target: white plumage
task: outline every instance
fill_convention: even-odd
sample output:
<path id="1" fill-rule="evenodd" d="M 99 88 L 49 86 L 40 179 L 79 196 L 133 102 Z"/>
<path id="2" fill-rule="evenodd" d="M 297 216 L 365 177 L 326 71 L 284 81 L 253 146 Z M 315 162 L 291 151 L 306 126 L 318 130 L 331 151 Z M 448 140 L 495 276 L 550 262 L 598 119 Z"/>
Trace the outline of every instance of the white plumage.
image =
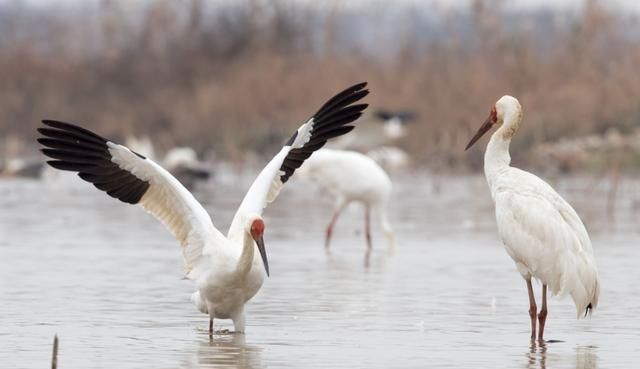
<path id="1" fill-rule="evenodd" d="M 370 228 L 370 213 L 373 212 L 377 217 L 391 247 L 395 246 L 395 235 L 387 217 L 386 211 L 392 186 L 391 181 L 386 173 L 375 161 L 363 154 L 354 151 L 323 149 L 317 152 L 305 162 L 300 171 L 301 176 L 309 178 L 316 182 L 335 197 L 334 213 L 326 231 L 326 241 L 324 245 L 328 247 L 335 223 L 342 210 L 351 202 L 361 202 L 365 208 L 365 232 L 369 246 L 371 245 Z"/>
<path id="2" fill-rule="evenodd" d="M 367 151 L 366 155 L 372 159 L 383 168 L 388 171 L 393 173 L 393 171 L 407 168 L 411 163 L 411 157 L 407 152 L 397 147 L 391 146 L 381 146 L 381 147 Z"/>
<path id="3" fill-rule="evenodd" d="M 518 100 L 510 96 L 503 96 L 495 105 L 489 117 L 470 142 L 467 149 L 494 125 L 500 125 L 499 129 L 493 134 L 486 149 L 484 163 L 485 174 L 495 205 L 496 218 L 499 234 L 507 252 L 516 264 L 518 270 L 526 281 L 529 289 L 532 332 L 532 339 L 535 338 L 537 314 L 539 322 L 539 340 L 543 339 L 544 325 L 547 313 L 546 302 L 546 287 L 554 294 L 571 294 L 579 317 L 597 307 L 599 292 L 598 275 L 591 244 L 586 228 L 573 208 L 550 186 L 544 181 L 532 174 L 510 166 L 509 144 L 518 129 L 522 119 L 522 109 Z M 536 314 L 536 305 L 530 282 L 531 278 L 538 279 L 543 285 L 543 305 L 540 313 Z"/>
<path id="4" fill-rule="evenodd" d="M 318 112 L 299 128 L 281 150 L 264 168 L 251 186 L 235 215 L 226 237 L 214 226 L 207 212 L 186 188 L 167 171 L 157 164 L 123 146 L 105 139 L 86 129 L 67 123 L 44 120 L 45 127 L 37 129 L 44 136 L 37 140 L 44 146 L 43 153 L 53 159 L 47 163 L 57 169 L 79 172 L 79 176 L 113 197 L 130 204 L 139 204 L 165 225 L 177 239 L 182 247 L 187 277 L 195 281 L 198 289 L 190 298 L 200 311 L 209 315 L 209 332 L 213 334 L 213 318 L 232 319 L 236 332 L 245 332 L 244 304 L 257 293 L 263 283 L 265 271 L 270 274 L 263 240 L 264 224 L 261 215 L 267 203 L 274 200 L 282 186 L 300 165 L 315 151 L 324 145 L 328 139 L 350 132 L 355 127 L 350 124 L 361 116 L 367 104 L 353 104 L 368 94 L 365 82 L 348 88 L 325 103 Z M 254 253 L 257 245 L 259 256 Z"/>
<path id="5" fill-rule="evenodd" d="M 186 274 L 193 279 L 193 269 L 201 256 L 206 245 L 210 244 L 215 245 L 224 244 L 225 238 L 214 226 L 207 212 L 186 188 L 174 177 L 168 172 L 150 159 L 143 160 L 127 148 L 112 142 L 107 142 L 108 149 L 112 157 L 111 161 L 117 164 L 121 168 L 138 178 L 149 183 L 149 187 L 139 201 L 141 206 L 164 224 L 182 245 Z"/>

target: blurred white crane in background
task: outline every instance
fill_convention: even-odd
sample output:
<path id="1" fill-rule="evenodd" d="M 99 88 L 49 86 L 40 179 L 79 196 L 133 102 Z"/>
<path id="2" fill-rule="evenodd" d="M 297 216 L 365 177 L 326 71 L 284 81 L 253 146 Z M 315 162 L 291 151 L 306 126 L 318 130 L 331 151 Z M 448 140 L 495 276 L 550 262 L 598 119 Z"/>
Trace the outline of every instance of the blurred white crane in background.
<path id="1" fill-rule="evenodd" d="M 342 150 L 322 149 L 315 153 L 313 157 L 306 161 L 300 171 L 301 176 L 311 178 L 335 197 L 334 213 L 326 230 L 325 248 L 329 246 L 335 224 L 340 214 L 348 204 L 354 201 L 362 203 L 365 208 L 365 234 L 368 247 L 371 248 L 370 216 L 372 211 L 376 214 L 391 248 L 395 246 L 395 236 L 386 214 L 388 202 L 391 191 L 391 181 L 383 169 L 372 159 L 358 152 Z"/>

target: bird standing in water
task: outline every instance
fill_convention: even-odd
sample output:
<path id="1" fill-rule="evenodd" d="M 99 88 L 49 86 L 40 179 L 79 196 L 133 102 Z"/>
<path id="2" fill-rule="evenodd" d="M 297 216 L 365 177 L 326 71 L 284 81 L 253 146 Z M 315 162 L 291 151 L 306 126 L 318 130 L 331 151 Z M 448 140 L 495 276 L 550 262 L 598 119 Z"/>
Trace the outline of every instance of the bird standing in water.
<path id="1" fill-rule="evenodd" d="M 504 96 L 498 100 L 484 123 L 470 141 L 465 150 L 469 149 L 477 140 L 494 126 L 499 127 L 489 141 L 484 158 L 484 170 L 494 203 L 498 232 L 507 252 L 516 264 L 518 270 L 526 282 L 530 304 L 531 340 L 536 339 L 536 325 L 538 340 L 543 341 L 545 324 L 547 316 L 547 287 L 554 294 L 571 294 L 579 317 L 589 315 L 597 306 L 599 294 L 598 274 L 589 235 L 577 213 L 551 186 L 533 174 L 510 166 L 509 146 L 522 121 L 522 108 L 518 100 L 511 96 Z M 532 277 L 542 282 L 542 306 L 538 313 L 531 281 Z"/>
<path id="2" fill-rule="evenodd" d="M 364 82 L 344 90 L 325 103 L 311 118 L 301 125 L 280 151 L 259 174 L 242 201 L 234 217 L 227 236 L 223 235 L 213 224 L 206 210 L 178 180 L 155 162 L 83 128 L 67 123 L 44 120 L 45 127 L 38 129 L 42 137 L 37 140 L 43 147 L 42 152 L 52 159 L 46 163 L 57 169 L 78 172 L 79 176 L 107 194 L 126 203 L 139 204 L 164 224 L 178 240 L 182 247 L 187 278 L 194 280 L 198 289 L 191 297 L 198 309 L 209 316 L 209 335 L 213 334 L 213 318 L 232 319 L 236 333 L 245 332 L 244 306 L 261 288 L 265 273 L 269 276 L 269 267 L 263 237 L 265 229 L 262 213 L 267 204 L 275 199 L 283 185 L 312 153 L 322 147 L 327 140 L 350 132 L 355 127 L 349 124 L 359 118 L 367 105 L 356 103 L 369 93 Z"/>
<path id="3" fill-rule="evenodd" d="M 365 233 L 368 248 L 372 247 L 371 230 L 371 212 L 377 217 L 390 247 L 395 247 L 395 235 L 387 217 L 387 210 L 392 184 L 388 175 L 375 161 L 365 155 L 358 152 L 345 150 L 321 149 L 300 168 L 300 176 L 312 179 L 335 197 L 334 211 L 326 231 L 325 246 L 328 249 L 336 222 L 341 212 L 352 202 L 359 202 L 364 205 Z"/>

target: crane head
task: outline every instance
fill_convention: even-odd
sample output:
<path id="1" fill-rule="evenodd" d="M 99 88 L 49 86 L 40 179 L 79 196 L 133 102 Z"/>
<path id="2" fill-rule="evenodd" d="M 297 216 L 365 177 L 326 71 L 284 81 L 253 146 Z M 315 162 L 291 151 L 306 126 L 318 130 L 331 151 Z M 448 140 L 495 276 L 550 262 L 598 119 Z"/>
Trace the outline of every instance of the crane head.
<path id="1" fill-rule="evenodd" d="M 261 217 L 257 216 L 253 217 L 250 223 L 250 232 L 251 236 L 256 243 L 262 259 L 265 269 L 267 276 L 269 276 L 269 268 L 267 256 L 265 247 L 263 237 L 265 226 L 263 221 Z"/>
<path id="2" fill-rule="evenodd" d="M 488 117 L 472 138 L 465 148 L 465 151 L 469 149 L 477 141 L 488 131 L 495 125 L 498 123 L 498 119 L 496 106 L 494 105 L 492 108 Z"/>
<path id="3" fill-rule="evenodd" d="M 504 135 L 510 139 L 518 129 L 522 118 L 522 107 L 517 99 L 509 95 L 505 95 L 498 100 L 491 110 L 489 116 L 470 141 L 464 150 L 467 150 L 488 131 L 494 126 L 496 125 L 505 123 L 507 126 Z"/>

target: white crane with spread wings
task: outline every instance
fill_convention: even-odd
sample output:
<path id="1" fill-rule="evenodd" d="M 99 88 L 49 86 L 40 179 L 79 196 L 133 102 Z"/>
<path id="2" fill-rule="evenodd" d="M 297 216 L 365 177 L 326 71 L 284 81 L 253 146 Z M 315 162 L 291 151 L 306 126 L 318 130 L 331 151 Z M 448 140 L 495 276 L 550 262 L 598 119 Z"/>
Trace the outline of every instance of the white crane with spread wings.
<path id="1" fill-rule="evenodd" d="M 267 204 L 276 198 L 282 186 L 312 153 L 322 147 L 327 140 L 350 132 L 354 127 L 351 123 L 360 117 L 367 104 L 355 104 L 369 93 L 364 82 L 348 88 L 327 101 L 313 116 L 300 126 L 280 151 L 259 174 L 247 193 L 234 217 L 226 237 L 213 224 L 211 218 L 202 206 L 182 184 L 161 166 L 121 145 L 106 139 L 86 129 L 67 123 L 45 120 L 44 127 L 38 129 L 42 137 L 37 140 L 43 147 L 42 152 L 52 159 L 46 163 L 57 169 L 77 172 L 79 176 L 107 194 L 126 203 L 140 205 L 164 224 L 178 240 L 182 248 L 187 277 L 195 281 L 198 290 L 191 296 L 200 311 L 210 316 L 209 333 L 213 334 L 213 318 L 232 319 L 236 333 L 245 331 L 244 304 L 255 295 L 262 285 L 265 272 L 269 276 L 269 267 L 263 239 L 265 228 L 261 213 Z"/>

